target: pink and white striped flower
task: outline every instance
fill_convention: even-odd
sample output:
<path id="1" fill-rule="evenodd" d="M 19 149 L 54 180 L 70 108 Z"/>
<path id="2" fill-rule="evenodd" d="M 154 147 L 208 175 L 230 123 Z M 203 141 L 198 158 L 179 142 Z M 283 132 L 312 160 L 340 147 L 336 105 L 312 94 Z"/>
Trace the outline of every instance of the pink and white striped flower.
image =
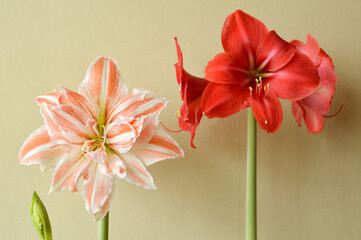
<path id="1" fill-rule="evenodd" d="M 41 170 L 54 169 L 53 177 L 50 192 L 56 192 L 67 188 L 72 192 L 77 191 L 79 179 L 84 179 L 82 194 L 89 212 L 96 220 L 100 220 L 108 211 L 114 185 L 112 180 L 119 178 L 147 189 L 156 189 L 152 177 L 145 167 L 161 160 L 184 157 L 183 151 L 175 141 L 158 126 L 158 117 L 161 110 L 167 105 L 167 100 L 154 98 L 152 93 L 144 89 L 134 89 L 132 94 L 128 95 L 127 87 L 122 78 L 117 63 L 111 58 L 97 57 L 89 67 L 85 78 L 81 84 L 78 93 L 61 87 L 60 91 L 54 91 L 49 94 L 37 97 L 37 102 L 44 120 L 45 124 L 32 133 L 24 143 L 19 154 L 19 162 L 23 165 L 40 164 Z"/>

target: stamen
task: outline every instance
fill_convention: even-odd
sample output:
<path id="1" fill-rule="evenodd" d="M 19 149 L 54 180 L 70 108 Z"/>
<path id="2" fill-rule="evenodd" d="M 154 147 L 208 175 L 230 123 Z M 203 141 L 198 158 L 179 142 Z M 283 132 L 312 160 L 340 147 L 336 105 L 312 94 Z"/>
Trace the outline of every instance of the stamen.
<path id="1" fill-rule="evenodd" d="M 160 121 L 160 123 L 167 131 L 175 133 L 185 131 L 185 129 L 175 130 L 171 130 L 166 127 L 163 123 L 163 122 Z"/>
<path id="2" fill-rule="evenodd" d="M 251 98 L 253 98 L 253 92 L 252 94 L 253 88 L 251 87 L 249 87 L 250 93 Z"/>
<path id="3" fill-rule="evenodd" d="M 344 105 L 344 103 L 342 103 L 338 111 L 335 113 L 331 115 L 324 115 L 325 118 L 330 118 L 334 117 L 338 115 L 342 109 Z"/>
<path id="4" fill-rule="evenodd" d="M 180 117 L 180 110 L 176 110 L 178 111 L 175 111 L 175 115 L 178 117 Z"/>

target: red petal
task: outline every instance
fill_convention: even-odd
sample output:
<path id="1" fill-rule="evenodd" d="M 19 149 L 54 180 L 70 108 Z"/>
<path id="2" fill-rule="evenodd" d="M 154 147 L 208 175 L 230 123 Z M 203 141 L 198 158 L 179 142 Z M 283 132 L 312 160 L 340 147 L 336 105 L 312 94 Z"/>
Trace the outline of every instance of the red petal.
<path id="1" fill-rule="evenodd" d="M 299 103 L 299 101 L 292 101 L 292 113 L 295 119 L 299 126 L 301 126 L 302 121 L 304 117 L 304 112 L 302 107 Z"/>
<path id="2" fill-rule="evenodd" d="M 291 41 L 290 43 L 296 47 L 298 51 L 308 56 L 317 67 L 320 63 L 321 61 L 320 54 L 319 56 L 320 49 L 318 44 L 316 40 L 309 34 L 307 36 L 307 43 L 305 44 L 297 40 Z"/>
<path id="3" fill-rule="evenodd" d="M 195 148 L 195 146 L 193 142 L 195 135 L 196 130 L 197 128 L 200 123 L 202 116 L 203 118 L 203 113 L 201 103 L 201 98 L 198 98 L 198 99 L 194 101 L 187 105 L 185 101 L 180 109 L 180 111 L 179 124 L 180 128 L 191 133 L 191 147 Z"/>
<path id="4" fill-rule="evenodd" d="M 317 69 L 320 77 L 320 86 L 315 93 L 312 94 L 301 100 L 302 104 L 306 105 L 314 110 L 319 113 L 324 114 L 328 113 L 329 111 L 333 96 L 335 91 L 335 87 L 337 80 L 337 76 L 334 70 L 334 66 L 330 57 L 321 49 L 320 57 L 321 56 L 321 61 Z"/>
<path id="5" fill-rule="evenodd" d="M 214 57 L 211 61 L 209 61 L 205 69 L 205 77 L 208 81 L 216 83 L 229 84 L 241 84 L 247 82 L 248 76 L 248 61 L 248 57 L 242 56 L 236 57 L 236 55 L 232 55 L 225 53 L 220 53 Z"/>
<path id="6" fill-rule="evenodd" d="M 282 122 L 283 117 L 282 108 L 279 99 L 274 93 L 270 92 L 266 95 L 268 96 L 262 95 L 258 96 L 254 94 L 252 98 L 249 98 L 249 103 L 253 113 L 258 123 L 261 127 L 263 129 L 270 133 L 277 131 L 280 126 Z"/>
<path id="7" fill-rule="evenodd" d="M 259 72 L 272 72 L 277 71 L 286 65 L 292 58 L 296 52 L 295 47 L 290 44 L 277 35 L 276 31 L 272 31 L 266 34 L 258 48 L 257 47 L 256 60 Z"/>
<path id="8" fill-rule="evenodd" d="M 191 132 L 191 146 L 195 148 L 193 141 L 195 134 L 196 129 L 199 124 L 201 119 L 203 115 L 201 104 L 201 97 L 205 89 L 209 82 L 205 79 L 199 78 L 192 75 L 186 72 L 183 67 L 183 59 L 181 50 L 176 38 L 175 38 L 177 49 L 178 60 L 179 62 L 175 64 L 177 79 L 179 86 L 180 84 L 181 97 L 184 102 L 180 109 L 179 125 L 181 129 Z"/>
<path id="9" fill-rule="evenodd" d="M 247 14 L 240 10 L 238 10 L 233 13 L 229 15 L 225 21 L 222 32 L 222 43 L 223 47 L 226 52 L 236 52 L 243 56 L 248 56 L 244 53 L 255 54 L 257 47 L 265 35 L 268 31 L 266 27 L 262 22 L 255 18 Z"/>
<path id="10" fill-rule="evenodd" d="M 246 101 L 249 95 L 249 89 L 243 86 L 239 85 L 209 83 L 205 90 L 201 100 L 202 108 L 204 113 L 208 118 L 212 118 L 216 117 L 220 118 L 224 118 L 236 113 L 247 106 L 247 102 Z"/>
<path id="11" fill-rule="evenodd" d="M 321 132 L 324 126 L 324 122 L 323 115 L 319 113 L 313 109 L 308 107 L 304 105 L 298 101 L 294 101 L 296 102 L 292 102 L 292 112 L 295 118 L 299 125 L 300 127 L 303 118 L 304 120 L 307 128 L 310 134 L 312 134 L 310 133 L 316 134 Z"/>
<path id="12" fill-rule="evenodd" d="M 302 53 L 296 52 L 294 56 L 290 62 L 284 67 L 274 74 L 269 80 L 270 88 L 274 90 L 278 97 L 289 100 L 298 100 L 303 98 L 307 96 L 316 91 L 319 86 L 319 78 L 316 67 L 308 57 Z"/>

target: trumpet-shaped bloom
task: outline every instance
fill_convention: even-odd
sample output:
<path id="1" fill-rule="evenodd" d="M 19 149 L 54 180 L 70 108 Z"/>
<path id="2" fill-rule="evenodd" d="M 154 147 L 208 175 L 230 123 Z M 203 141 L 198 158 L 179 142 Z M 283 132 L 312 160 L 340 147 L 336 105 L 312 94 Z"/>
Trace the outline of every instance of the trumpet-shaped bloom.
<path id="1" fill-rule="evenodd" d="M 185 71 L 183 67 L 183 58 L 181 50 L 176 38 L 175 38 L 177 50 L 178 59 L 178 63 L 175 64 L 177 79 L 180 89 L 181 96 L 183 103 L 180 109 L 178 118 L 179 120 L 179 127 L 183 130 L 187 131 L 191 133 L 191 147 L 196 148 L 193 142 L 196 130 L 200 122 L 203 115 L 203 112 L 201 104 L 201 98 L 204 91 L 209 82 L 207 80 L 200 78 L 194 76 Z"/>
<path id="2" fill-rule="evenodd" d="M 316 67 L 320 78 L 320 85 L 316 92 L 300 100 L 292 102 L 292 112 L 296 121 L 300 127 L 303 118 L 309 133 L 320 133 L 324 125 L 324 115 L 328 113 L 330 109 L 330 107 L 335 90 L 335 86 L 337 81 L 337 77 L 332 60 L 319 46 L 317 41 L 309 34 L 307 36 L 307 43 L 305 44 L 297 40 L 291 42 L 297 49 L 299 51 L 307 55 Z"/>
<path id="3" fill-rule="evenodd" d="M 167 103 L 166 99 L 153 98 L 152 93 L 144 89 L 135 89 L 130 95 L 122 78 L 116 61 L 110 58 L 98 57 L 89 67 L 85 79 L 81 84 L 78 92 L 74 92 L 62 87 L 60 91 L 54 91 L 49 94 L 37 97 L 37 101 L 45 124 L 35 131 L 24 143 L 19 154 L 19 160 L 21 164 L 40 164 L 42 170 L 47 169 L 54 169 L 50 192 L 56 192 L 67 188 L 72 192 L 78 191 L 78 183 L 80 179 L 84 179 L 82 194 L 88 211 L 97 220 L 101 219 L 108 211 L 114 185 L 114 179 L 119 178 L 147 189 L 156 189 L 152 177 L 145 167 L 162 160 L 174 158 L 183 158 L 183 151 L 171 137 L 162 131 L 158 125 L 158 116 Z"/>
<path id="4" fill-rule="evenodd" d="M 225 52 L 218 54 L 207 65 L 205 71 L 205 78 L 210 82 L 205 89 L 202 98 L 202 108 L 205 114 L 209 118 L 219 117 L 224 118 L 236 113 L 246 107 L 250 107 L 259 125 L 268 132 L 275 132 L 281 124 L 283 116 L 279 98 L 290 100 L 299 100 L 314 92 L 319 85 L 319 79 L 316 68 L 310 59 L 304 54 L 296 50 L 294 46 L 285 41 L 273 31 L 269 31 L 262 22 L 239 10 L 238 10 L 228 16 L 224 24 L 222 32 L 222 44 Z"/>

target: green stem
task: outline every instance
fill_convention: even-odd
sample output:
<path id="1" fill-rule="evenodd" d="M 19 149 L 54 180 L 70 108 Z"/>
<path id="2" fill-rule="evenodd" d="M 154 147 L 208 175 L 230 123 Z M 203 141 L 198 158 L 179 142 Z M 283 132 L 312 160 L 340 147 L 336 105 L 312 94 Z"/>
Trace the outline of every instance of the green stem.
<path id="1" fill-rule="evenodd" d="M 103 218 L 103 219 L 98 222 L 98 240 L 108 240 L 109 218 L 109 211 Z"/>
<path id="2" fill-rule="evenodd" d="M 252 112 L 251 107 L 248 110 L 248 118 L 247 141 L 247 170 L 246 177 L 246 226 L 245 233 L 246 231 L 246 236 L 245 240 L 257 240 L 257 229 L 256 206 L 256 148 L 256 134 L 257 126 L 256 121 Z"/>

